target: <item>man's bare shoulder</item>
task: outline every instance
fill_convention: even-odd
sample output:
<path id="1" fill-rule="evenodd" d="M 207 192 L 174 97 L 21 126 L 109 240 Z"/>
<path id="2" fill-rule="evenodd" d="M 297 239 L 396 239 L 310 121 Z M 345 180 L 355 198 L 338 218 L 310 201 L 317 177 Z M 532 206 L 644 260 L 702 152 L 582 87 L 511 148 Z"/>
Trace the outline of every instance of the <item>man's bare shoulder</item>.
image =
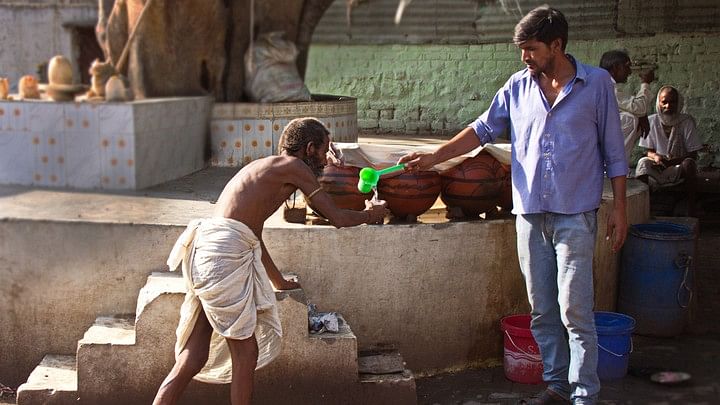
<path id="1" fill-rule="evenodd" d="M 269 171 L 282 171 L 292 169 L 296 167 L 297 163 L 302 163 L 299 159 L 289 156 L 282 155 L 282 156 L 274 155 L 254 160 L 245 166 L 243 168 L 240 173 L 246 172 L 247 173 L 259 172 L 266 173 Z"/>

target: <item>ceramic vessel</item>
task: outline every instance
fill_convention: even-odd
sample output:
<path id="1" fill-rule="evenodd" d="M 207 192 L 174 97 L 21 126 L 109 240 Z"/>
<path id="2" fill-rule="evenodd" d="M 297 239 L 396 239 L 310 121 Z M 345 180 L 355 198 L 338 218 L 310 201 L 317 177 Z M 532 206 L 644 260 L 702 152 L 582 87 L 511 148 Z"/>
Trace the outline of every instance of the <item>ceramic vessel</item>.
<path id="1" fill-rule="evenodd" d="M 362 194 L 358 191 L 357 184 L 358 184 L 360 168 L 348 166 L 340 167 L 332 165 L 327 165 L 318 180 L 324 191 L 328 194 L 339 208 L 357 210 L 363 210 L 365 207 L 365 200 L 372 198 L 372 193 Z M 311 201 L 307 204 L 317 212 L 312 206 Z"/>
<path id="2" fill-rule="evenodd" d="M 379 199 L 387 201 L 387 207 L 391 212 L 395 218 L 402 220 L 415 221 L 417 217 L 430 209 L 437 199 L 441 189 L 441 177 L 437 172 L 431 171 L 425 171 L 416 173 L 408 172 L 395 176 L 381 179 L 378 184 Z"/>
<path id="3" fill-rule="evenodd" d="M 467 159 L 460 164 L 441 173 L 442 186 L 441 198 L 448 208 L 448 217 L 453 219 L 460 215 L 472 218 L 495 209 L 499 202 L 507 174 L 501 163 L 487 152 L 481 152 L 477 156 Z"/>

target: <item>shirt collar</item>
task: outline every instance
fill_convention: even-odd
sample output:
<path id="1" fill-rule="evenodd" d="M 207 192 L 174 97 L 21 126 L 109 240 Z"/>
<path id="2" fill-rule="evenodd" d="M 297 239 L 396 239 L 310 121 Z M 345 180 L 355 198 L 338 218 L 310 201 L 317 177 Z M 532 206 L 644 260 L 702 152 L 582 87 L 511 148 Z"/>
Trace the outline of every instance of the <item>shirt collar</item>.
<path id="1" fill-rule="evenodd" d="M 566 55 L 570 61 L 574 66 L 576 71 L 576 74 L 573 80 L 580 80 L 584 82 L 586 81 L 587 71 L 582 63 L 577 62 L 575 58 L 570 54 L 566 54 Z M 523 78 L 528 77 L 533 78 L 528 68 L 526 67 L 523 75 L 522 76 Z"/>
<path id="2" fill-rule="evenodd" d="M 576 61 L 576 59 L 570 54 L 566 54 L 566 55 L 573 64 L 575 67 L 576 72 L 575 79 L 577 80 L 581 80 L 585 83 L 587 75 L 587 70 L 585 69 L 585 65 Z"/>

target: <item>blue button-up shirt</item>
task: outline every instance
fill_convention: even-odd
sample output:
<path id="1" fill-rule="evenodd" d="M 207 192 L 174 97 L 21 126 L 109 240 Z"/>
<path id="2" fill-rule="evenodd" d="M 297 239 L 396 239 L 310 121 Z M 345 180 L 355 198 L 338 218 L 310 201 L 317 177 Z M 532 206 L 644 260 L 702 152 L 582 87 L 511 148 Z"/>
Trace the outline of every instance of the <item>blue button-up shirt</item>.
<path id="1" fill-rule="evenodd" d="M 626 176 L 628 167 L 624 151 L 624 145 L 613 84 L 607 71 L 580 63 L 568 55 L 576 68 L 576 76 L 561 91 L 552 107 L 548 103 L 536 78 L 526 69 L 514 74 L 496 94 L 488 110 L 470 125 L 483 144 L 493 141 L 509 127 L 512 147 L 512 164 L 513 214 L 525 214 L 546 212 L 574 214 L 599 208 L 602 195 L 604 172 L 609 177 Z"/>

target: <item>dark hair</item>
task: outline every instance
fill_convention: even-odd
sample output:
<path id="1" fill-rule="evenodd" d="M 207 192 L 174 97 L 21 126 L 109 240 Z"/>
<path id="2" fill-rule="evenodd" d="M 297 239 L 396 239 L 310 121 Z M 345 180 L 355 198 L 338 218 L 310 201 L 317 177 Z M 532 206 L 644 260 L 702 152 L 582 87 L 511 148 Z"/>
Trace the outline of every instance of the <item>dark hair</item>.
<path id="1" fill-rule="evenodd" d="M 568 34 L 568 25 L 564 16 L 559 10 L 543 5 L 532 10 L 519 21 L 515 27 L 513 41 L 516 45 L 520 45 L 530 40 L 536 40 L 544 43 L 549 46 L 552 41 L 559 38 L 562 42 L 561 48 L 564 52 L 567 44 Z"/>
<path id="2" fill-rule="evenodd" d="M 280 153 L 284 150 L 292 154 L 296 153 L 301 150 L 306 148 L 309 143 L 311 142 L 318 146 L 323 144 L 326 138 L 330 133 L 328 129 L 318 119 L 311 117 L 297 118 L 292 120 L 286 125 L 280 138 L 278 148 Z"/>
<path id="3" fill-rule="evenodd" d="M 624 64 L 629 62 L 630 60 L 629 56 L 627 52 L 623 50 L 612 50 L 604 53 L 601 57 L 599 65 L 602 68 L 609 71 L 615 66 L 619 64 Z"/>

